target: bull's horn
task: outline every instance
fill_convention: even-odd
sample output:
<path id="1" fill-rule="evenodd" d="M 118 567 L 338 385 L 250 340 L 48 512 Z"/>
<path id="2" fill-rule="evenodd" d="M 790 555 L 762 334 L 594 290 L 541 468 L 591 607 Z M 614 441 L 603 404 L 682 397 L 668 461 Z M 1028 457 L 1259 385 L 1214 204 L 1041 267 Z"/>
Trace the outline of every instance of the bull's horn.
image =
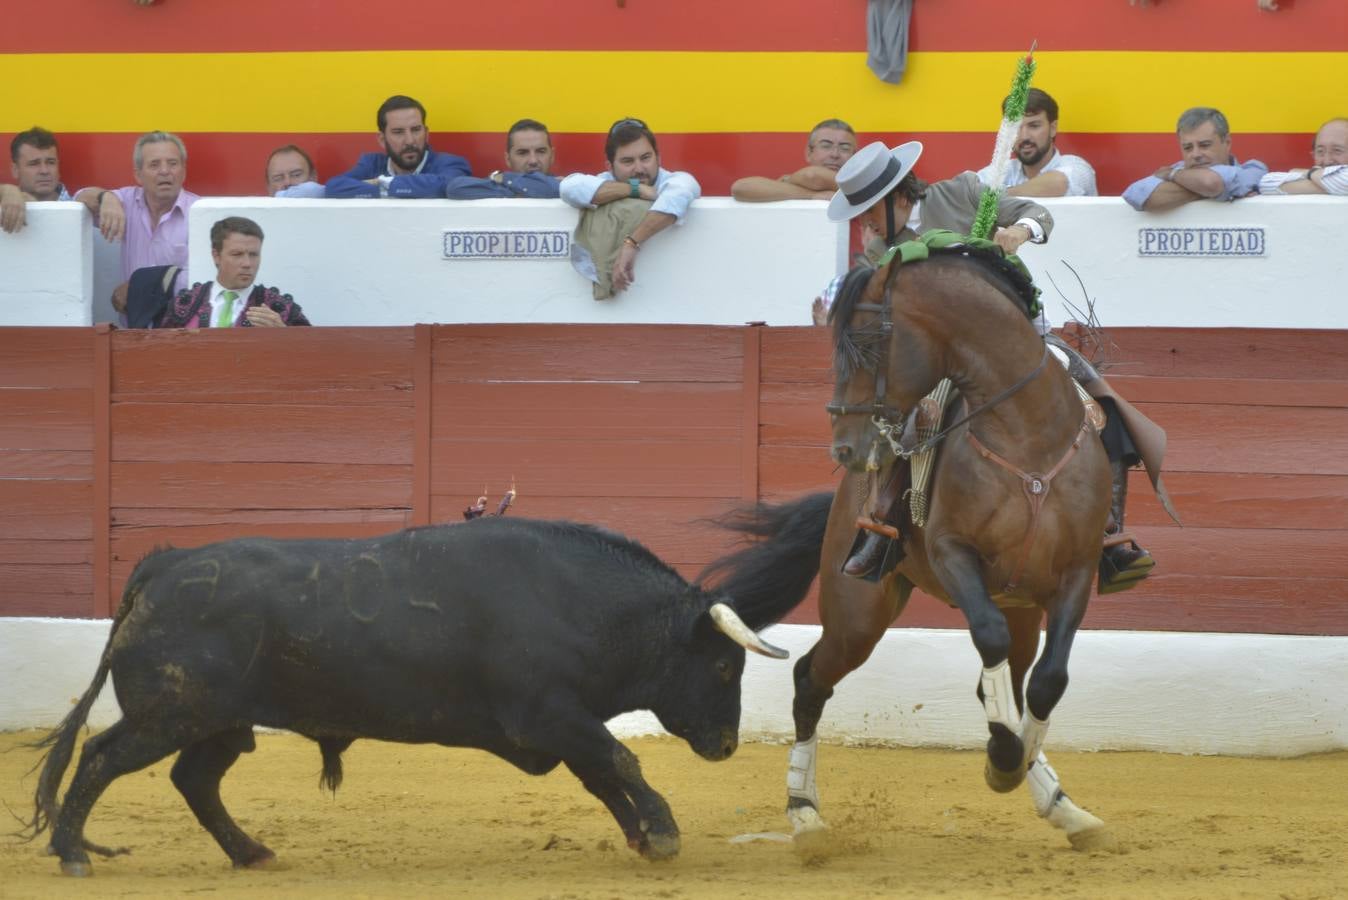
<path id="1" fill-rule="evenodd" d="M 709 610 L 710 617 L 719 630 L 746 649 L 751 650 L 765 656 L 778 659 L 785 659 L 789 657 L 789 652 L 766 642 L 738 616 L 736 612 L 727 604 L 718 602 L 712 605 Z"/>

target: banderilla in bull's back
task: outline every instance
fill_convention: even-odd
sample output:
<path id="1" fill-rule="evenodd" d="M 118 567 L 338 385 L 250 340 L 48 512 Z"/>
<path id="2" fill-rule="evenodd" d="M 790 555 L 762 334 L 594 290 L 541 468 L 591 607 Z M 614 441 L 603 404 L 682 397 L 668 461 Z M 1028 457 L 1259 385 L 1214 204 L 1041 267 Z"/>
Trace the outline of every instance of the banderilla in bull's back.
<path id="1" fill-rule="evenodd" d="M 671 858 L 679 851 L 679 830 L 665 800 L 645 782 L 636 758 L 603 724 L 622 712 L 647 708 L 705 759 L 724 760 L 737 748 L 745 648 L 782 659 L 786 653 L 763 642 L 755 632 L 788 612 L 774 596 L 745 601 L 690 583 L 643 546 L 603 529 L 565 521 L 538 521 L 497 515 L 466 524 L 428 526 L 363 540 L 236 539 L 198 548 L 157 550 L 138 563 L 126 586 L 92 683 L 66 718 L 37 746 L 45 749 L 27 838 L 50 831 L 50 849 L 68 875 L 90 874 L 89 853 L 116 854 L 84 839 L 86 817 L 110 782 L 178 752 L 170 777 L 193 812 L 236 866 L 258 866 L 274 859 L 273 852 L 240 829 L 221 804 L 220 781 L 241 753 L 255 750 L 254 725 L 287 729 L 317 741 L 323 759 L 322 785 L 335 791 L 342 780 L 341 754 L 359 738 L 482 748 L 535 775 L 564 764 L 611 810 L 630 846 L 649 859 Z M 109 674 L 114 682 L 123 718 L 87 741 L 62 804 L 56 795 L 81 728 Z"/>

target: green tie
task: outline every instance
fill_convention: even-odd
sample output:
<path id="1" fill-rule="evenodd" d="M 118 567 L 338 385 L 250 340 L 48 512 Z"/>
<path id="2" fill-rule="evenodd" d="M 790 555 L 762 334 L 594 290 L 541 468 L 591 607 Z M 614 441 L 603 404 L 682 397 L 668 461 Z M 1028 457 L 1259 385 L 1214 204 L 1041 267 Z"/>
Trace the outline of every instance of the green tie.
<path id="1" fill-rule="evenodd" d="M 238 295 L 236 291 L 227 290 L 222 293 L 225 302 L 219 327 L 232 327 L 234 323 L 234 302 Z"/>

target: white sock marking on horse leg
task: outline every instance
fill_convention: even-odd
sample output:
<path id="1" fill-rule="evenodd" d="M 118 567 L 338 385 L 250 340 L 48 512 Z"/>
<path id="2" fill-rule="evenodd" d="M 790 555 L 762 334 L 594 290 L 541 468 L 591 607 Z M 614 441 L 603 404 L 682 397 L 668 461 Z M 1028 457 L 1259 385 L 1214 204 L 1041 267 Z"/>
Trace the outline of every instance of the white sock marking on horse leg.
<path id="1" fill-rule="evenodd" d="M 1024 746 L 1024 756 L 1027 766 L 1039 757 L 1049 724 L 1047 720 L 1040 720 L 1027 708 L 1026 716 L 1022 719 L 1020 737 Z"/>
<path id="2" fill-rule="evenodd" d="M 788 820 L 792 823 L 793 835 L 801 835 L 824 830 L 827 826 L 818 813 L 818 795 L 815 781 L 818 737 L 816 733 L 809 741 L 795 743 L 790 751 L 787 783 L 789 799 L 804 800 L 808 805 L 789 805 L 787 811 Z"/>
<path id="3" fill-rule="evenodd" d="M 1037 812 L 1054 826 L 1064 831 L 1069 837 L 1087 831 L 1104 827 L 1104 823 L 1092 814 L 1075 805 L 1062 790 L 1058 776 L 1042 752 L 1037 754 L 1027 774 L 1027 779 Z"/>
<path id="4" fill-rule="evenodd" d="M 1006 659 L 996 666 L 983 669 L 981 680 L 984 707 L 989 723 L 1000 723 L 1015 733 L 1019 731 L 1020 719 L 1015 703 L 1009 663 Z"/>
<path id="5" fill-rule="evenodd" d="M 787 779 L 788 797 L 802 799 L 817 808 L 819 804 L 816 783 L 816 770 L 818 733 L 807 741 L 795 743 L 790 752 Z"/>

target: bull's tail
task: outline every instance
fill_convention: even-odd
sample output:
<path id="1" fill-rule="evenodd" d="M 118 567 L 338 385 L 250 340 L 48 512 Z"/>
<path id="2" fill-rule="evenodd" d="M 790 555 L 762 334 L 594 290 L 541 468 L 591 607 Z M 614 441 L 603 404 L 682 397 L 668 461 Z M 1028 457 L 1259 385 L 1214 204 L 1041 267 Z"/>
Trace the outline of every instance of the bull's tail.
<path id="1" fill-rule="evenodd" d="M 823 541 L 833 497 L 832 493 L 818 493 L 784 504 L 760 504 L 735 511 L 720 521 L 721 526 L 762 539 L 708 564 L 698 578 L 699 585 L 709 582 L 730 596 L 740 617 L 755 630 L 777 622 L 803 601 L 819 569 Z"/>
<path id="2" fill-rule="evenodd" d="M 121 624 L 133 608 L 135 600 L 141 594 L 142 582 L 133 577 L 114 616 L 107 641 L 91 684 L 74 707 L 47 736 L 28 746 L 47 751 L 33 768 L 41 768 L 35 795 L 35 814 L 20 835 L 25 840 L 31 841 L 53 825 L 60 812 L 57 796 L 60 784 L 71 759 L 79 729 L 86 724 L 89 713 L 101 690 L 110 671 L 112 642 Z M 86 844 L 87 848 L 110 855 L 112 851 Z"/>

